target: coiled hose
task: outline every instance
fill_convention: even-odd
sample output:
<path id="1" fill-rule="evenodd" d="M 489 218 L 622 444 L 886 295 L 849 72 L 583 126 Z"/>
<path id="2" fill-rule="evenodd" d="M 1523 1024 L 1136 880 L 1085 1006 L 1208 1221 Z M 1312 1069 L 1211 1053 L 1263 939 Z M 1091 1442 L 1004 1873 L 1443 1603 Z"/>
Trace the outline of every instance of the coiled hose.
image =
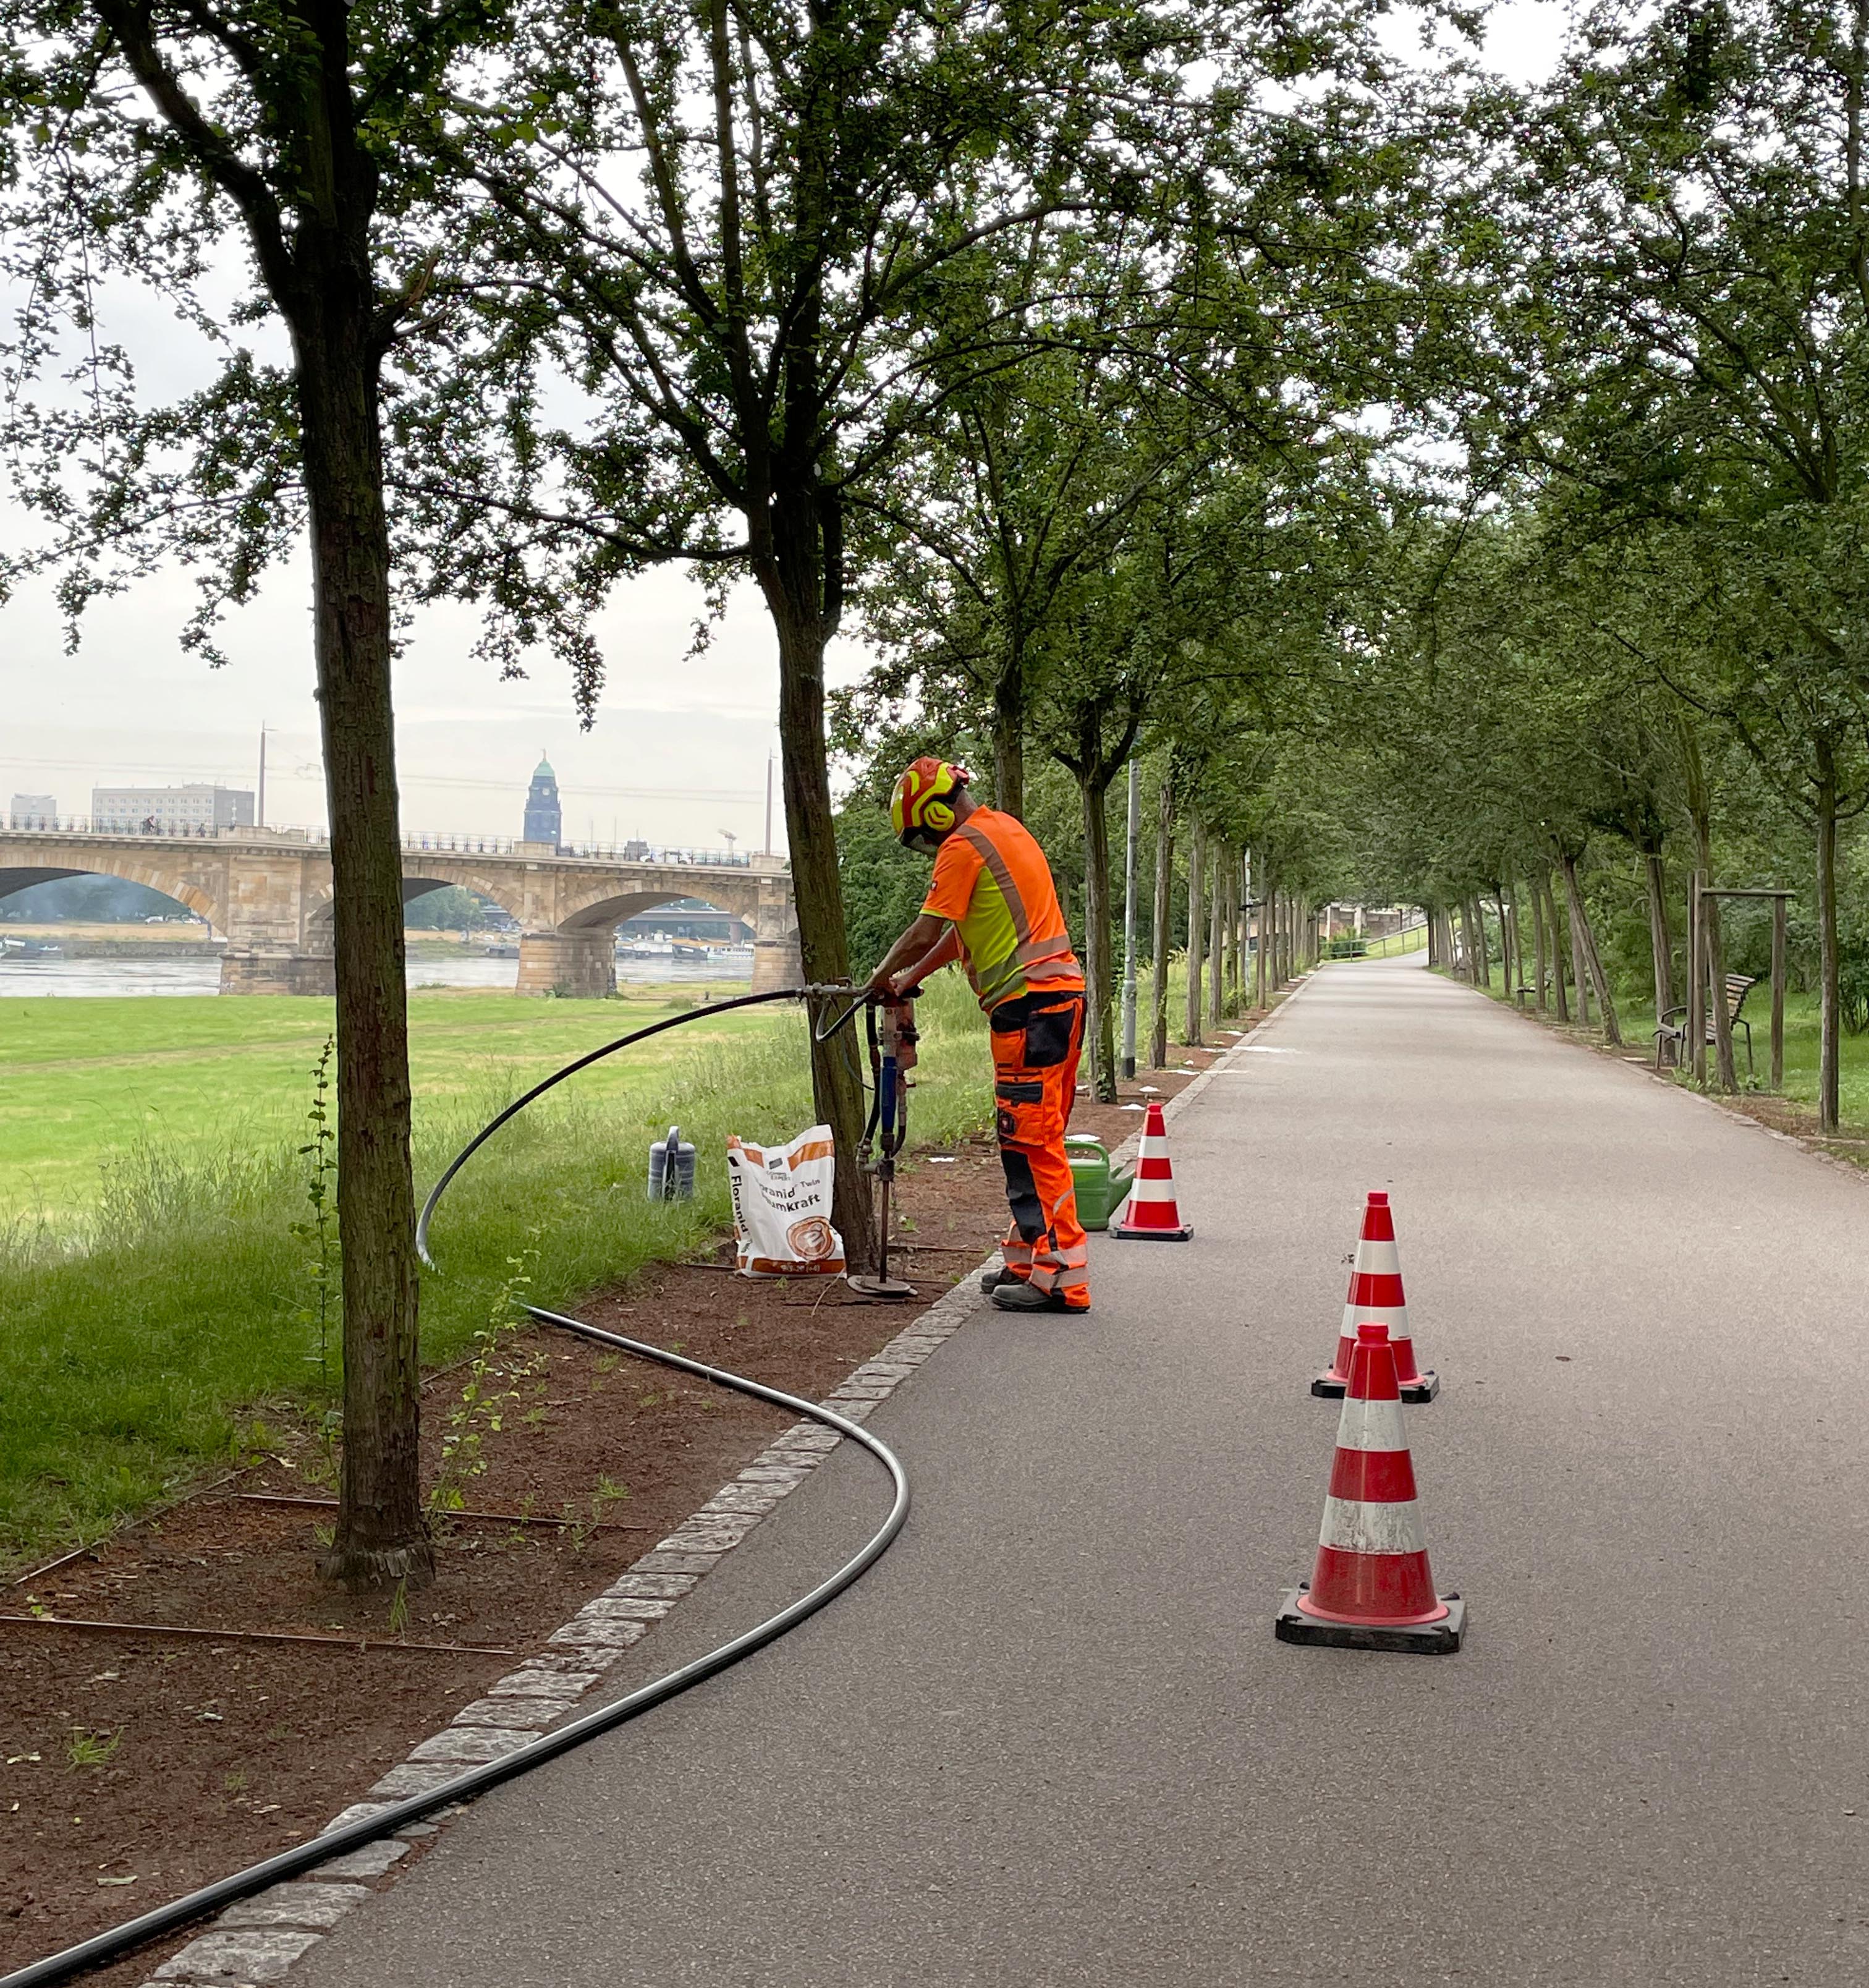
<path id="1" fill-rule="evenodd" d="M 120 1958 L 140 1945 L 399 1831 L 440 1809 L 476 1797 L 624 1725 L 726 1669 L 795 1628 L 850 1587 L 887 1550 L 902 1528 L 910 1506 L 910 1483 L 899 1459 L 877 1437 L 833 1410 L 749 1378 L 539 1307 L 522 1307 L 535 1320 L 688 1374 L 813 1421 L 853 1441 L 876 1458 L 889 1475 L 894 1493 L 887 1518 L 863 1547 L 823 1582 L 755 1626 L 663 1677 L 491 1761 L 470 1767 L 430 1791 L 402 1799 L 5 1976 L 0 1988 L 40 1988 Z M 733 1009 L 782 999 L 850 999 L 846 1013 L 813 1033 L 820 1043 L 836 1034 L 862 1003 L 849 988 L 796 988 L 732 999 L 640 1029 L 573 1061 L 535 1086 L 488 1122 L 449 1164 L 430 1193 L 417 1225 L 417 1244 L 424 1264 L 435 1267 L 428 1247 L 428 1225 L 442 1194 L 467 1159 L 497 1130 L 550 1088 L 598 1060 L 654 1034 Z"/>

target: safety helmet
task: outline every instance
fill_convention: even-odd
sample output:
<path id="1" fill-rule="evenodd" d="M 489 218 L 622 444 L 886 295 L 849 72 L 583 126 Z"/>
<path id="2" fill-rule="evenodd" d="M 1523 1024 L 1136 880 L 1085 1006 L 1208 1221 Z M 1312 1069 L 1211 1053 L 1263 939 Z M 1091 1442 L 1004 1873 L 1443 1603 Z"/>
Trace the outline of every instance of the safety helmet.
<path id="1" fill-rule="evenodd" d="M 931 847 L 938 844 L 955 826 L 956 816 L 951 797 L 958 789 L 969 783 L 970 774 L 962 767 L 928 756 L 916 759 L 899 777 L 891 795 L 891 814 L 894 831 L 905 847 Z"/>

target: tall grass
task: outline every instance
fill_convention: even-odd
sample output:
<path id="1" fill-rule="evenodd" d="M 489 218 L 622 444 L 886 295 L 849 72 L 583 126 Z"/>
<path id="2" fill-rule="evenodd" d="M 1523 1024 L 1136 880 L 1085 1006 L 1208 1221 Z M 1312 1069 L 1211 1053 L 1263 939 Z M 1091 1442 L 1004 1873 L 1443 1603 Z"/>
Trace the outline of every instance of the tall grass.
<path id="1" fill-rule="evenodd" d="M 106 1161 L 96 1204 L 78 1219 L 53 1222 L 27 1212 L 0 1226 L 0 1558 L 17 1559 L 100 1531 L 244 1449 L 256 1416 L 327 1405 L 337 1383 L 337 1351 L 320 1366 L 307 1246 L 291 1232 L 305 1218 L 306 1168 L 292 1138 L 204 1151 L 147 1138 Z M 563 1307 L 593 1288 L 695 1251 L 731 1221 L 723 1154 L 729 1131 L 761 1141 L 792 1136 L 813 1118 L 804 1020 L 790 1009 L 706 1019 L 573 1080 L 501 1131 L 461 1172 L 438 1214 L 431 1240 L 440 1270 L 422 1282 L 421 1327 L 424 1361 L 445 1364 L 466 1351 L 536 1228 L 535 1301 Z M 911 1122 L 917 1142 L 964 1137 L 991 1120 L 990 1067 L 985 1030 L 963 982 L 942 975 L 921 1005 L 922 1053 Z M 493 1113 L 539 1073 L 481 1069 L 446 1098 L 418 1098 L 414 1161 L 420 1192 Z M 652 1204 L 645 1197 L 647 1146 L 673 1122 L 698 1146 L 697 1198 L 691 1203 Z"/>

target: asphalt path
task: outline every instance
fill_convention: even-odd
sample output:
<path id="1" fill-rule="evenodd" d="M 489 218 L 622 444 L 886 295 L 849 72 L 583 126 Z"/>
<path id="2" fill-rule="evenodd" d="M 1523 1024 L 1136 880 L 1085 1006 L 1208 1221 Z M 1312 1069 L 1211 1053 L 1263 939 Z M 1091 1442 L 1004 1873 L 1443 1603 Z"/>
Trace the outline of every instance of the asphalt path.
<path id="1" fill-rule="evenodd" d="M 979 1315 L 884 1405 L 872 1424 L 909 1463 L 916 1503 L 904 1538 L 854 1592 L 729 1675 L 478 1804 L 408 1875 L 294 1969 L 309 1988 L 401 1983 L 638 1988 L 1047 1988 L 1047 1984 L 1830 1984 L 1869 1979 L 1869 1740 L 1864 1730 L 1864 1183 L 1752 1127 L 1401 961 L 1327 967 L 1215 1077 L 1171 1128 L 1188 1245 L 1093 1244 L 1094 1312 L 1084 1321 Z M 1381 1655 L 1278 1645 L 1271 1628 L 1279 1591 L 1310 1573 L 1337 1412 L 1306 1390 L 1333 1347 L 1363 1194 L 1391 1191 L 1418 1357 L 1442 1374 L 1441 1400 L 1408 1413 L 1437 1581 L 1468 1598 L 1468 1645 L 1453 1657 Z M 612 1674 L 620 1689 L 727 1637 L 818 1579 L 881 1515 L 880 1475 L 847 1445 Z"/>

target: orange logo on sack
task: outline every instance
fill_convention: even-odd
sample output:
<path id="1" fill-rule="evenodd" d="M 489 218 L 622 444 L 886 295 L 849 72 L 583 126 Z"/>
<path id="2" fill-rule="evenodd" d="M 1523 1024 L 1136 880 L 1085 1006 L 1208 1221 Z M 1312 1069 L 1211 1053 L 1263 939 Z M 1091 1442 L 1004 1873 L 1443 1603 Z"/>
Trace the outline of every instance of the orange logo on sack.
<path id="1" fill-rule="evenodd" d="M 791 1225 L 786 1232 L 788 1246 L 799 1261 L 816 1261 L 831 1256 L 834 1248 L 834 1233 L 829 1222 L 822 1217 L 809 1217 Z"/>

